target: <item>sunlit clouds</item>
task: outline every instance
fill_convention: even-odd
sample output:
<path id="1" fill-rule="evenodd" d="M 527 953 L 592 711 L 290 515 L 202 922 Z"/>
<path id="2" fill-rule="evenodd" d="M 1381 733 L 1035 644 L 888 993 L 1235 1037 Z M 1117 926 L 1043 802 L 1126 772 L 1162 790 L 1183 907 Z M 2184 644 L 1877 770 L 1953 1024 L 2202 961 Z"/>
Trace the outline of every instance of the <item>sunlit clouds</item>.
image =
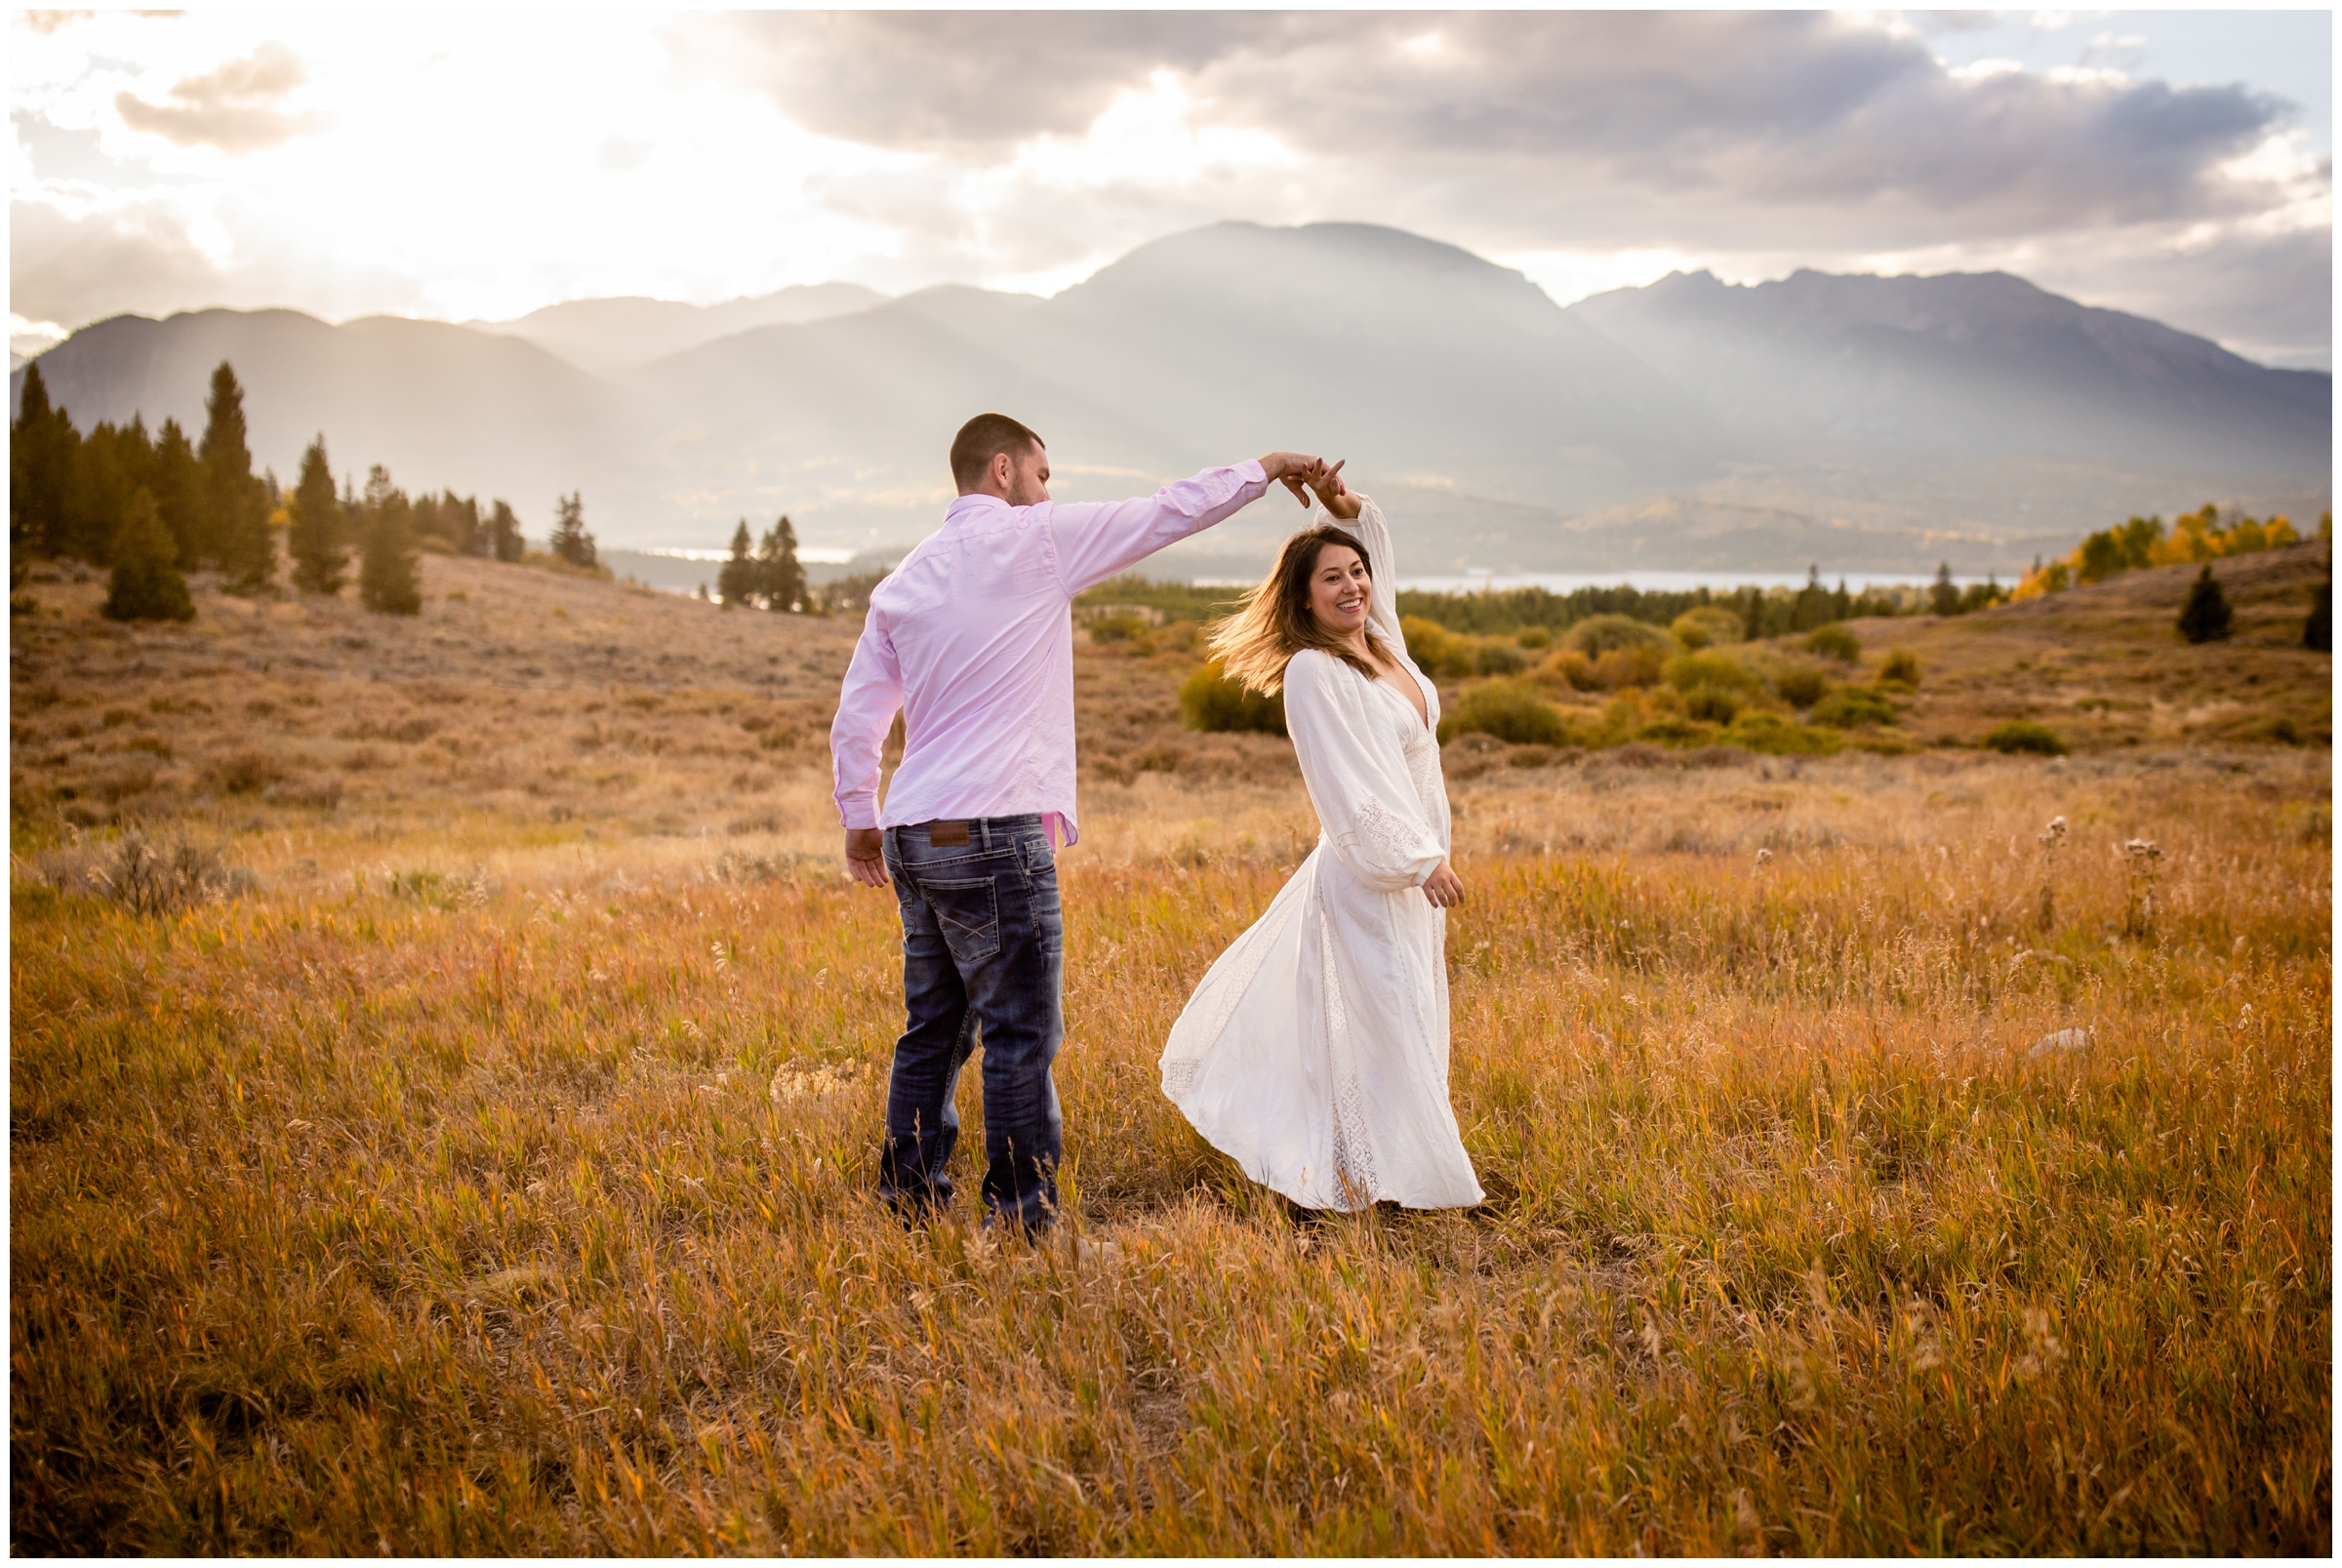
<path id="1" fill-rule="evenodd" d="M 18 14 L 11 30 L 12 338 L 20 351 L 108 313 L 281 304 L 337 320 L 373 312 L 504 319 L 566 298 L 628 294 L 708 302 L 835 278 L 896 293 L 945 281 L 1051 294 L 1150 239 L 1219 220 L 1380 221 L 1453 242 L 1520 269 L 1562 301 L 1700 266 L 1738 281 L 1822 268 L 2011 269 L 2079 299 L 2155 315 L 2275 362 L 2325 364 L 2330 337 L 2331 164 L 2324 77 L 2301 87 L 2297 47 L 2247 18 L 2207 33 L 2187 13 L 2042 16 L 1594 13 L 431 13 Z"/>

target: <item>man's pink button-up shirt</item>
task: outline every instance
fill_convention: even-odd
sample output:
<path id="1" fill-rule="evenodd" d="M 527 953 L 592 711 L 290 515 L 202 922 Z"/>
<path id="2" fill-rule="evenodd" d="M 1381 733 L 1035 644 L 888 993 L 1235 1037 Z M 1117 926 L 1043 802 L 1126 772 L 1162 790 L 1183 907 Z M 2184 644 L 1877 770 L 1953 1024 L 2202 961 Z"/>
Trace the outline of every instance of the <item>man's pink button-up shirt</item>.
<path id="1" fill-rule="evenodd" d="M 1265 493 L 1268 482 L 1257 460 L 1177 481 L 1149 498 L 1107 503 L 1042 503 L 1019 508 L 987 495 L 962 495 L 949 506 L 943 528 L 916 546 L 873 591 L 830 734 L 836 800 L 849 829 L 1031 813 L 1063 819 L 1069 843 L 1075 835 L 1075 752 L 1070 605 L 1074 596 L 1163 547 L 1227 518 Z M 875 804 L 883 741 L 898 707 L 905 714 L 906 746 L 880 817 Z"/>

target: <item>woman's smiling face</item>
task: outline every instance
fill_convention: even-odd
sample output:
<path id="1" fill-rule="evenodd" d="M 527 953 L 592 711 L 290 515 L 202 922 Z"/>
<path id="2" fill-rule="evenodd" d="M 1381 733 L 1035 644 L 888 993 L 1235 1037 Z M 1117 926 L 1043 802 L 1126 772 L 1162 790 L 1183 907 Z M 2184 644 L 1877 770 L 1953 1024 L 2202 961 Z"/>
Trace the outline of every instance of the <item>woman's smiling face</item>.
<path id="1" fill-rule="evenodd" d="M 1357 551 L 1343 544 L 1327 543 L 1320 547 L 1310 577 L 1310 610 L 1322 629 L 1345 636 L 1366 624 L 1372 581 L 1365 561 Z"/>

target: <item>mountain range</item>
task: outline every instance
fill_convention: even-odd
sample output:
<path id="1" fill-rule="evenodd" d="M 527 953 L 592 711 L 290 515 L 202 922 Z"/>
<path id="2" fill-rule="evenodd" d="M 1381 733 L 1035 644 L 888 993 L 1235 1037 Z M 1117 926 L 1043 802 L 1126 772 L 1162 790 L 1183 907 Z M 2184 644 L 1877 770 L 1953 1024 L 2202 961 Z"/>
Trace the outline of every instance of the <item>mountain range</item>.
<path id="1" fill-rule="evenodd" d="M 2311 514 L 2330 503 L 2331 376 L 2263 367 L 2159 322 L 2080 304 L 2004 274 L 1885 278 L 1810 273 L 1747 288 L 1685 273 L 1560 307 L 1524 277 L 1455 247 L 1371 224 L 1219 224 L 1150 243 L 1049 300 L 948 285 L 890 300 L 835 284 L 705 307 L 649 300 L 572 301 L 510 322 L 453 324 L 375 316 L 333 326 L 291 311 L 209 311 L 95 323 L 39 358 L 52 394 L 82 424 L 138 414 L 198 428 L 210 367 L 236 364 L 257 456 L 287 477 L 311 435 L 324 432 L 337 469 L 383 462 L 402 484 L 508 498 L 541 534 L 555 495 L 579 489 L 606 545 L 719 545 L 737 518 L 789 513 L 807 544 L 885 549 L 927 533 L 951 493 L 943 454 L 961 421 L 988 407 L 1016 414 L 1048 439 L 1060 499 L 1108 499 L 1279 446 L 1324 451 L 1387 503 L 1413 575 L 1493 570 L 1925 571 L 1944 558 L 1962 571 L 2004 570 L 2125 515 L 2220 502 Z M 1156 570 L 1248 576 L 1301 514 L 1276 496 L 1160 558 Z"/>

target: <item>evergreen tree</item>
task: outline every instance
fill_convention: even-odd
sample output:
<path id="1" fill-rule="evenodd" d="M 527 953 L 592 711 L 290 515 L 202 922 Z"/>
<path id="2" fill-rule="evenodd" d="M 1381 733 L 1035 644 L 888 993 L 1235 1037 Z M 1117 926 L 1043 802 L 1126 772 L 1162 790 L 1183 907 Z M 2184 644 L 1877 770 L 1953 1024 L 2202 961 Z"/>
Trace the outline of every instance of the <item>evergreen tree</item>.
<path id="1" fill-rule="evenodd" d="M 52 405 L 37 360 L 25 367 L 18 415 L 11 424 L 10 547 L 12 588 L 19 583 L 32 557 L 53 554 L 64 547 L 69 532 L 65 518 L 75 486 L 79 438 L 65 410 Z"/>
<path id="2" fill-rule="evenodd" d="M 184 570 L 194 568 L 200 557 L 202 527 L 202 470 L 191 442 L 175 420 L 166 419 L 156 441 L 151 488 L 162 520 L 175 541 L 178 564 Z"/>
<path id="3" fill-rule="evenodd" d="M 143 620 L 187 621 L 196 615 L 183 578 L 176 566 L 176 545 L 163 523 L 152 495 L 141 487 L 132 495 L 119 533 L 110 547 L 113 563 L 108 596 L 101 607 L 103 616 L 119 621 Z"/>
<path id="4" fill-rule="evenodd" d="M 558 499 L 556 504 L 556 523 L 549 543 L 552 553 L 569 564 L 586 568 L 596 567 L 598 560 L 593 536 L 586 529 L 583 520 L 582 493 Z"/>
<path id="5" fill-rule="evenodd" d="M 524 559 L 526 545 L 519 522 L 508 503 L 499 498 L 493 503 L 492 514 L 487 526 L 487 553 L 498 562 L 514 563 Z"/>
<path id="6" fill-rule="evenodd" d="M 730 544 L 730 555 L 718 572 L 716 593 L 724 609 L 730 609 L 751 601 L 758 587 L 758 564 L 751 554 L 751 537 L 744 518 L 739 523 Z"/>
<path id="7" fill-rule="evenodd" d="M 129 512 L 131 498 L 147 481 L 152 456 L 141 424 L 134 419 L 131 425 L 121 429 L 101 422 L 80 444 L 72 501 L 64 515 L 68 539 L 61 551 L 101 565 L 110 564 L 112 543 Z"/>
<path id="8" fill-rule="evenodd" d="M 2211 565 L 2206 564 L 2190 590 L 2177 622 L 2178 632 L 2191 644 L 2226 639 L 2232 631 L 2233 613 L 2218 583 L 2213 577 Z"/>
<path id="9" fill-rule="evenodd" d="M 289 549 L 294 561 L 293 582 L 303 591 L 331 595 L 337 594 L 344 580 L 347 563 L 345 525 L 327 459 L 322 433 L 304 450 L 298 483 L 290 506 Z"/>
<path id="10" fill-rule="evenodd" d="M 1794 631 L 1808 631 L 1830 623 L 1832 617 L 1830 593 L 1820 583 L 1817 565 L 1809 567 L 1808 583 L 1798 593 L 1792 607 L 1790 629 Z"/>
<path id="11" fill-rule="evenodd" d="M 2305 624 L 2303 647 L 2315 651 L 2331 653 L 2331 611 L 2332 583 L 2330 578 L 2315 588 L 2313 607 Z"/>
<path id="12" fill-rule="evenodd" d="M 482 527 L 476 498 L 458 499 L 449 491 L 442 494 L 441 518 L 449 525 L 451 540 L 460 554 L 476 557 L 488 553 L 486 537 Z"/>
<path id="13" fill-rule="evenodd" d="M 223 360 L 214 372 L 207 403 L 207 426 L 196 453 L 201 468 L 201 547 L 239 586 L 256 587 L 265 583 L 274 573 L 274 543 L 269 530 L 267 498 L 261 481 L 253 474 L 241 390 L 230 364 Z"/>
<path id="14" fill-rule="evenodd" d="M 1833 598 L 1833 619 L 1841 622 L 1852 618 L 1855 602 L 1846 585 L 1842 575 Z"/>
<path id="15" fill-rule="evenodd" d="M 1960 593 L 1954 582 L 1948 562 L 1939 564 L 1939 571 L 1927 594 L 1929 612 L 1940 617 L 1957 616 L 1960 610 Z"/>
<path id="16" fill-rule="evenodd" d="M 796 555 L 796 542 L 790 519 L 784 513 L 763 537 L 758 553 L 760 587 L 768 609 L 779 612 L 793 612 L 808 598 L 805 575 Z"/>
<path id="17" fill-rule="evenodd" d="M 369 482 L 361 505 L 363 520 L 360 595 L 366 609 L 382 614 L 418 615 L 421 605 L 418 569 L 410 520 L 410 505 L 404 494 L 392 488 L 386 469 L 378 464 L 370 470 Z"/>
<path id="18" fill-rule="evenodd" d="M 451 546 L 453 542 L 437 499 L 426 491 L 413 499 L 410 505 L 410 528 L 419 543 L 426 538 Z"/>

